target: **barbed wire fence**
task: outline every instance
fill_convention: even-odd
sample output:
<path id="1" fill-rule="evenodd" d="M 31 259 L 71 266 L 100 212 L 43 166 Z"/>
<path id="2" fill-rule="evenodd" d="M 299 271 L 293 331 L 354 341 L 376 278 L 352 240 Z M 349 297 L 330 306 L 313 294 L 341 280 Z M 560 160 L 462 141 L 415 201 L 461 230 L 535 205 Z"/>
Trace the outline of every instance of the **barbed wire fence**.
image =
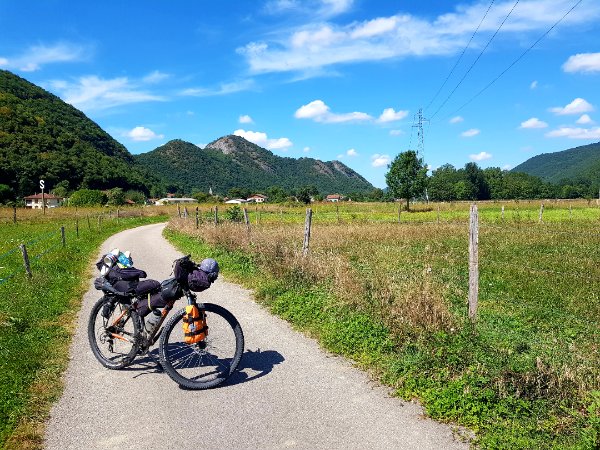
<path id="1" fill-rule="evenodd" d="M 0 255 L 0 287 L 20 273 L 25 273 L 29 279 L 33 276 L 32 266 L 37 263 L 46 255 L 67 246 L 66 228 L 64 225 L 52 231 L 45 232 L 6 251 Z M 69 222 L 69 231 L 75 234 L 74 239 L 79 239 L 81 232 L 93 233 L 101 231 L 107 220 L 118 223 L 124 218 L 140 217 L 144 215 L 143 209 L 139 211 L 125 211 L 117 209 L 96 213 L 87 213 L 81 216 L 77 214 L 73 217 L 65 218 L 65 222 Z M 14 223 L 18 223 L 15 218 Z"/>

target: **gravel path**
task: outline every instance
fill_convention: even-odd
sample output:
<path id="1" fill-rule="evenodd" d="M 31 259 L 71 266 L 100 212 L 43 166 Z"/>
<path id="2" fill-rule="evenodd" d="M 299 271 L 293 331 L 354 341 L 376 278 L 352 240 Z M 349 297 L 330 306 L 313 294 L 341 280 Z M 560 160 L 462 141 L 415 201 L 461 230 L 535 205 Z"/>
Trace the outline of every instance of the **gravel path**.
<path id="1" fill-rule="evenodd" d="M 328 449 L 466 449 L 469 445 L 454 440 L 450 427 L 424 418 L 419 406 L 390 397 L 388 389 L 377 386 L 345 360 L 323 352 L 314 340 L 305 337 L 252 301 L 250 292 L 236 285 L 219 280 L 211 289 L 201 294 L 204 301 L 221 304 L 234 313 L 242 325 L 246 342 L 246 350 L 238 371 L 224 386 L 206 391 L 186 391 L 181 389 L 147 357 L 123 371 L 106 370 L 96 361 L 89 348 L 86 334 L 87 320 L 92 304 L 100 297 L 90 281 L 90 290 L 85 294 L 70 354 L 70 363 L 65 376 L 66 387 L 62 397 L 52 410 L 44 444 L 49 449 L 241 449 L 274 449 L 283 448 Z M 156 224 L 125 231 L 111 237 L 102 245 L 102 253 L 115 247 L 131 250 L 136 267 L 144 269 L 150 278 L 161 280 L 170 276 L 172 261 L 181 255 L 160 235 L 165 224 Z"/>

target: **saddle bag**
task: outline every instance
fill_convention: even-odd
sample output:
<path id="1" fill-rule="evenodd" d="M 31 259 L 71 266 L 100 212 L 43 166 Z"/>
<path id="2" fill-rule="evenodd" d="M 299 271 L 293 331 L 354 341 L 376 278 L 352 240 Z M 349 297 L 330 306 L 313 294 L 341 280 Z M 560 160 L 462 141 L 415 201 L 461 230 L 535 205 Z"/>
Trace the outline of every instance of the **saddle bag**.
<path id="1" fill-rule="evenodd" d="M 200 309 L 197 305 L 187 305 L 182 321 L 183 321 L 184 342 L 187 344 L 194 344 L 203 341 L 208 335 L 208 327 L 206 323 L 206 316 L 205 311 Z"/>

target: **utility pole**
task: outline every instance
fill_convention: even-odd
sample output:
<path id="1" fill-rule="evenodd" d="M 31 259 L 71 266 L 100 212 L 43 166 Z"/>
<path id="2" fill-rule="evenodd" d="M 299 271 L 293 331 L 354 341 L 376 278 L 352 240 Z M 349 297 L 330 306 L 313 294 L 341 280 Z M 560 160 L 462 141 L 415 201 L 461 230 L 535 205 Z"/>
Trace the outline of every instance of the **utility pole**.
<path id="1" fill-rule="evenodd" d="M 420 108 L 417 113 L 414 117 L 414 121 L 412 127 L 417 129 L 417 156 L 424 157 L 424 140 L 423 123 L 429 123 L 429 119 L 426 119 L 423 115 L 423 110 L 424 109 Z"/>
<path id="2" fill-rule="evenodd" d="M 429 123 L 429 119 L 426 119 L 423 115 L 423 109 L 420 107 L 416 115 L 415 113 L 413 124 L 412 127 L 417 129 L 417 148 L 416 152 L 418 157 L 424 159 L 424 153 L 425 149 L 424 144 L 424 138 L 423 123 Z M 429 200 L 427 188 L 425 188 L 425 195 L 427 203 L 429 203 Z"/>

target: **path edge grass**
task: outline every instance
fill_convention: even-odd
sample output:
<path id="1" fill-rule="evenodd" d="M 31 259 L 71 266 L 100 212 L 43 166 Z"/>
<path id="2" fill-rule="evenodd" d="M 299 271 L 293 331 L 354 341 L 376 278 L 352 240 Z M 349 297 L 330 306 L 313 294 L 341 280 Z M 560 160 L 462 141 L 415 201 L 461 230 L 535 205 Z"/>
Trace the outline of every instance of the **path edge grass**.
<path id="1" fill-rule="evenodd" d="M 154 217 L 135 218 L 131 221 L 123 220 L 113 228 L 94 235 L 92 246 L 85 255 L 79 254 L 79 259 L 75 265 L 71 262 L 72 273 L 77 281 L 69 288 L 70 294 L 64 309 L 50 326 L 57 327 L 66 335 L 67 339 L 54 339 L 49 347 L 53 350 L 47 355 L 42 369 L 37 371 L 25 394 L 27 398 L 24 407 L 20 412 L 12 430 L 6 434 L 4 442 L 0 442 L 3 449 L 18 450 L 42 449 L 44 445 L 46 426 L 54 403 L 59 400 L 64 390 L 65 384 L 64 376 L 69 363 L 70 349 L 76 329 L 84 295 L 89 289 L 89 283 L 94 274 L 96 259 L 102 243 L 116 233 L 137 227 L 167 221 L 167 216 L 152 216 Z"/>

